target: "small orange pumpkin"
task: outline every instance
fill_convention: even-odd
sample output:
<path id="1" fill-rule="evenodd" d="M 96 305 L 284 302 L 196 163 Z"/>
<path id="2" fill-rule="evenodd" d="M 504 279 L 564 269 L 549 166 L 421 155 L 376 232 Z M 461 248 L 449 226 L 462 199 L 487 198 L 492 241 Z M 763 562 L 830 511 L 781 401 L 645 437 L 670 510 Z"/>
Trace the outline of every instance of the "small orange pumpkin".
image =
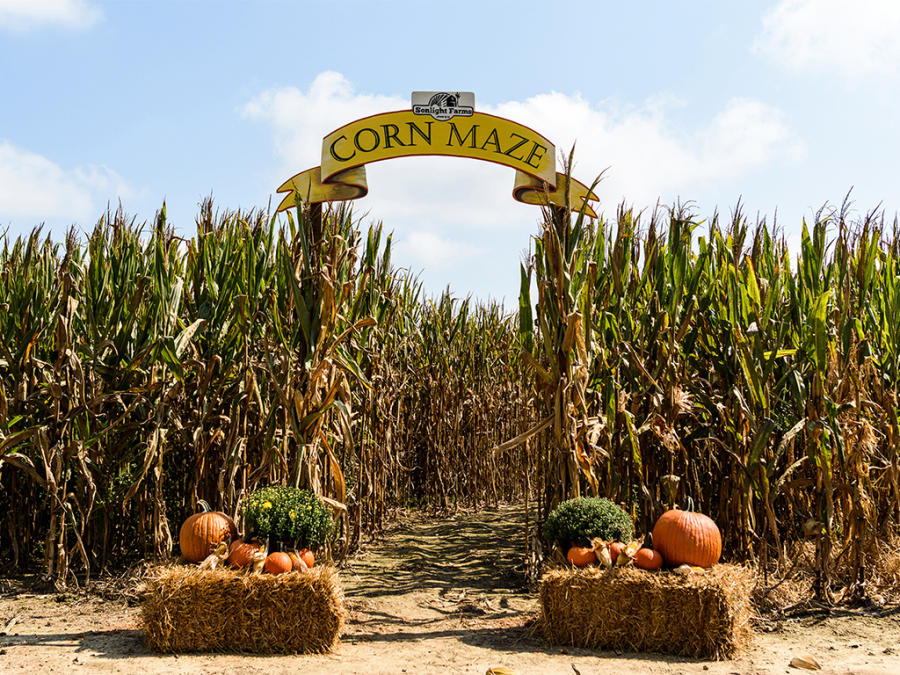
<path id="1" fill-rule="evenodd" d="M 611 542 L 609 545 L 609 550 L 612 563 L 615 564 L 620 553 L 625 549 L 626 545 L 621 542 Z"/>
<path id="2" fill-rule="evenodd" d="M 312 568 L 315 563 L 315 559 L 312 551 L 306 548 L 302 548 L 297 551 L 297 553 L 307 566 L 308 568 Z"/>
<path id="3" fill-rule="evenodd" d="M 231 544 L 227 561 L 228 564 L 239 569 L 249 566 L 252 561 L 252 556 L 261 549 L 261 545 L 257 543 L 240 540 L 236 540 Z"/>
<path id="4" fill-rule="evenodd" d="M 657 570 L 662 567 L 664 560 L 662 555 L 657 550 L 646 548 L 642 548 L 637 551 L 635 555 L 634 562 L 637 567 L 647 570 Z"/>
<path id="5" fill-rule="evenodd" d="M 569 550 L 567 556 L 567 560 L 573 565 L 577 567 L 584 567 L 593 563 L 597 562 L 596 554 L 592 548 L 586 547 L 572 546 Z"/>
<path id="6" fill-rule="evenodd" d="M 203 561 L 222 540 L 235 538 L 237 534 L 237 528 L 233 520 L 225 513 L 211 511 L 209 505 L 201 499 L 198 504 L 203 508 L 202 512 L 194 514 L 186 519 L 179 532 L 179 544 L 182 555 L 188 560 L 195 563 Z"/>
<path id="7" fill-rule="evenodd" d="M 288 554 L 284 552 L 275 552 L 270 554 L 266 559 L 264 565 L 266 572 L 276 575 L 292 571 L 293 566 L 290 558 Z"/>
<path id="8" fill-rule="evenodd" d="M 721 556 L 722 544 L 720 531 L 713 520 L 704 514 L 676 509 L 672 509 L 662 514 L 655 525 L 652 534 L 654 548 L 659 551 L 670 566 L 678 566 L 683 564 L 708 568 L 716 564 Z"/>

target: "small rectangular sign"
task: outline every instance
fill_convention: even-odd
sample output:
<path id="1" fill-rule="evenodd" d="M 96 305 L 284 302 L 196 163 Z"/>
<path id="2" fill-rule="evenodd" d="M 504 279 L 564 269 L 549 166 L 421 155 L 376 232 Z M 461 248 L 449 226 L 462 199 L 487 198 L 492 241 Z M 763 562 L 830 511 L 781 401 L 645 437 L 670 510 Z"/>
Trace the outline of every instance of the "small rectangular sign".
<path id="1" fill-rule="evenodd" d="M 429 115 L 440 121 L 444 121 L 456 116 L 470 116 L 474 115 L 475 97 L 474 92 L 449 92 L 417 91 L 412 93 L 412 110 L 415 115 Z"/>

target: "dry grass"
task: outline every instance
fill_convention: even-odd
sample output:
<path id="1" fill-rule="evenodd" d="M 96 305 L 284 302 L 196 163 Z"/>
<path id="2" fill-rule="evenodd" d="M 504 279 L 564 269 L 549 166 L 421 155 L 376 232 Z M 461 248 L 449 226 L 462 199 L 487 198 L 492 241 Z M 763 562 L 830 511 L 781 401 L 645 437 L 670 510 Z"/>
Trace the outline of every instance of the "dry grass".
<path id="1" fill-rule="evenodd" d="M 295 572 L 276 576 L 266 574 L 246 575 L 229 570 L 201 571 L 194 567 L 172 566 L 156 568 L 146 577 L 141 614 L 149 648 L 158 652 L 328 653 L 336 646 L 345 620 L 342 588 L 335 567 L 319 566 L 306 573 Z"/>
<path id="2" fill-rule="evenodd" d="M 599 568 L 550 570 L 542 577 L 540 589 L 544 633 L 552 643 L 597 649 L 616 649 L 666 653 L 692 657 L 730 658 L 747 646 L 751 638 L 750 615 L 750 593 L 754 578 L 747 568 L 729 565 L 718 565 L 708 572 L 685 577 L 667 572 L 652 573 L 632 568 L 605 570 Z"/>
<path id="3" fill-rule="evenodd" d="M 854 561 L 848 553 L 851 549 L 849 544 L 833 552 L 830 571 L 834 585 L 838 590 L 832 599 L 838 604 L 876 607 L 900 603 L 900 539 L 895 536 L 878 542 L 874 549 L 866 552 L 863 562 L 863 574 L 859 573 Z M 782 573 L 772 569 L 766 579 L 761 569 L 756 569 L 757 585 L 753 592 L 753 605 L 760 614 L 784 614 L 796 609 L 806 609 L 813 594 L 816 571 L 816 544 L 811 541 L 789 543 L 785 551 L 786 566 Z"/>

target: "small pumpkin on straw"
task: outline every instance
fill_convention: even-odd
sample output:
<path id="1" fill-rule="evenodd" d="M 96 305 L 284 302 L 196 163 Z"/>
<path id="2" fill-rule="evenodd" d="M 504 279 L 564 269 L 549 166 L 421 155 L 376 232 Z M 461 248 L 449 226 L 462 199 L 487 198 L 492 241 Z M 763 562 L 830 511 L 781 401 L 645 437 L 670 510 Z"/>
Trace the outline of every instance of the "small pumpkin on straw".
<path id="1" fill-rule="evenodd" d="M 292 561 L 289 555 L 284 552 L 273 552 L 267 556 L 264 562 L 265 571 L 273 575 L 277 575 L 292 571 Z"/>
<path id="2" fill-rule="evenodd" d="M 609 543 L 608 547 L 612 563 L 616 564 L 619 554 L 624 550 L 627 545 L 622 542 L 617 541 Z"/>
<path id="3" fill-rule="evenodd" d="M 663 556 L 656 550 L 649 548 L 641 548 L 636 552 L 634 560 L 635 565 L 639 568 L 651 571 L 659 570 L 662 567 L 664 560 Z"/>
<path id="4" fill-rule="evenodd" d="M 265 544 L 258 542 L 249 542 L 242 540 L 236 540 L 231 545 L 227 561 L 229 565 L 238 569 L 244 569 L 251 565 L 254 554 L 261 551 L 265 552 Z"/>
<path id="5" fill-rule="evenodd" d="M 598 560 L 592 547 L 587 547 L 573 546 L 569 548 L 567 555 L 567 560 L 573 565 L 577 567 L 585 567 L 594 563 Z"/>

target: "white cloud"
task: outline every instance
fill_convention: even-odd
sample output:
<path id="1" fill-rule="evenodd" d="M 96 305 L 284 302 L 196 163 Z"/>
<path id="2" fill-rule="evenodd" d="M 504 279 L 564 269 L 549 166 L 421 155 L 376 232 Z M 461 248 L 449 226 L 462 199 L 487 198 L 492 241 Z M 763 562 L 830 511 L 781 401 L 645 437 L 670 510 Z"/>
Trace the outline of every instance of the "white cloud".
<path id="1" fill-rule="evenodd" d="M 777 158 L 785 158 L 791 161 L 799 161 L 805 154 L 803 143 L 788 129 L 779 110 L 758 101 L 739 99 L 733 99 L 722 112 L 713 119 L 711 125 L 703 134 L 702 159 L 708 163 L 699 171 L 704 180 L 714 176 L 733 178 Z"/>
<path id="2" fill-rule="evenodd" d="M 79 223 L 90 224 L 99 216 L 101 208 L 107 201 L 115 203 L 119 198 L 128 199 L 136 194 L 121 176 L 104 166 L 85 166 L 67 170 L 41 155 L 19 148 L 4 140 L 0 140 L 0 227 L 14 222 L 24 228 L 46 221 L 59 221 L 65 224 Z"/>
<path id="3" fill-rule="evenodd" d="M 602 209 L 611 214 L 623 198 L 638 207 L 671 202 L 680 196 L 714 198 L 731 204 L 740 193 L 732 181 L 777 163 L 794 163 L 804 155 L 803 145 L 776 108 L 755 100 L 733 99 L 720 110 L 684 128 L 673 121 L 672 107 L 685 104 L 662 95 L 628 108 L 608 102 L 591 102 L 578 95 L 547 93 L 524 100 L 477 108 L 525 124 L 552 140 L 559 151 L 567 152 L 577 140 L 575 176 L 588 184 L 603 170 L 610 167 L 598 189 Z M 509 284 L 516 284 L 519 254 L 537 228 L 540 210 L 511 200 L 514 172 L 503 166 L 456 158 L 417 157 L 368 165 L 369 195 L 353 207 L 394 230 L 398 255 L 410 257 L 397 262 L 402 265 L 449 266 L 450 260 L 467 260 L 462 292 L 478 283 L 473 276 L 500 268 L 511 270 Z M 307 91 L 288 86 L 263 92 L 244 105 L 240 112 L 247 118 L 266 123 L 272 129 L 276 158 L 271 178 L 273 188 L 290 176 L 321 163 L 321 138 L 342 125 L 368 115 L 410 107 L 408 97 L 359 94 L 339 72 L 320 73 Z M 516 297 L 513 286 L 493 293 Z M 703 205 L 711 211 L 716 201 Z"/>
<path id="4" fill-rule="evenodd" d="M 711 188 L 774 162 L 795 162 L 804 155 L 803 144 L 786 124 L 780 111 L 759 101 L 740 99 L 730 100 L 723 110 L 692 131 L 678 127 L 666 117 L 670 103 L 655 98 L 639 107 L 623 109 L 608 103 L 593 105 L 578 96 L 551 93 L 537 96 L 522 102 L 506 103 L 497 107 L 498 114 L 529 125 L 555 141 L 558 149 L 566 151 L 576 143 L 575 176 L 587 183 L 609 166 L 597 192 L 608 209 L 623 199 L 640 206 L 651 206 L 658 199 L 669 203 L 680 195 L 693 195 L 699 191 L 709 193 Z"/>
<path id="5" fill-rule="evenodd" d="M 407 262 L 413 269 L 424 268 L 432 270 L 437 269 L 445 269 L 453 262 L 467 257 L 476 256 L 483 252 L 479 248 L 466 243 L 455 241 L 430 232 L 420 232 L 411 232 L 408 238 L 398 243 L 395 249 L 399 258 Z"/>
<path id="6" fill-rule="evenodd" d="M 764 15 L 762 32 L 755 42 L 754 51 L 770 56 L 793 70 L 813 69 L 828 72 L 835 70 L 848 78 L 871 74 L 879 75 L 900 73 L 900 3 L 895 0 L 782 0 Z"/>
<path id="7" fill-rule="evenodd" d="M 87 28 L 98 22 L 103 16 L 102 11 L 96 6 L 84 0 L 0 0 L 0 28 L 10 28 L 16 30 L 22 30 L 44 24 L 56 24 L 71 28 Z"/>
<path id="8" fill-rule="evenodd" d="M 328 70 L 317 76 L 306 93 L 294 87 L 284 87 L 265 91 L 242 107 L 242 114 L 251 119 L 266 121 L 272 126 L 277 153 L 285 161 L 296 167 L 296 162 L 305 161 L 304 169 L 318 164 L 320 160 L 322 140 L 324 136 L 343 124 L 368 115 L 407 107 L 407 101 L 398 97 L 355 93 L 351 83 L 341 74 Z"/>

